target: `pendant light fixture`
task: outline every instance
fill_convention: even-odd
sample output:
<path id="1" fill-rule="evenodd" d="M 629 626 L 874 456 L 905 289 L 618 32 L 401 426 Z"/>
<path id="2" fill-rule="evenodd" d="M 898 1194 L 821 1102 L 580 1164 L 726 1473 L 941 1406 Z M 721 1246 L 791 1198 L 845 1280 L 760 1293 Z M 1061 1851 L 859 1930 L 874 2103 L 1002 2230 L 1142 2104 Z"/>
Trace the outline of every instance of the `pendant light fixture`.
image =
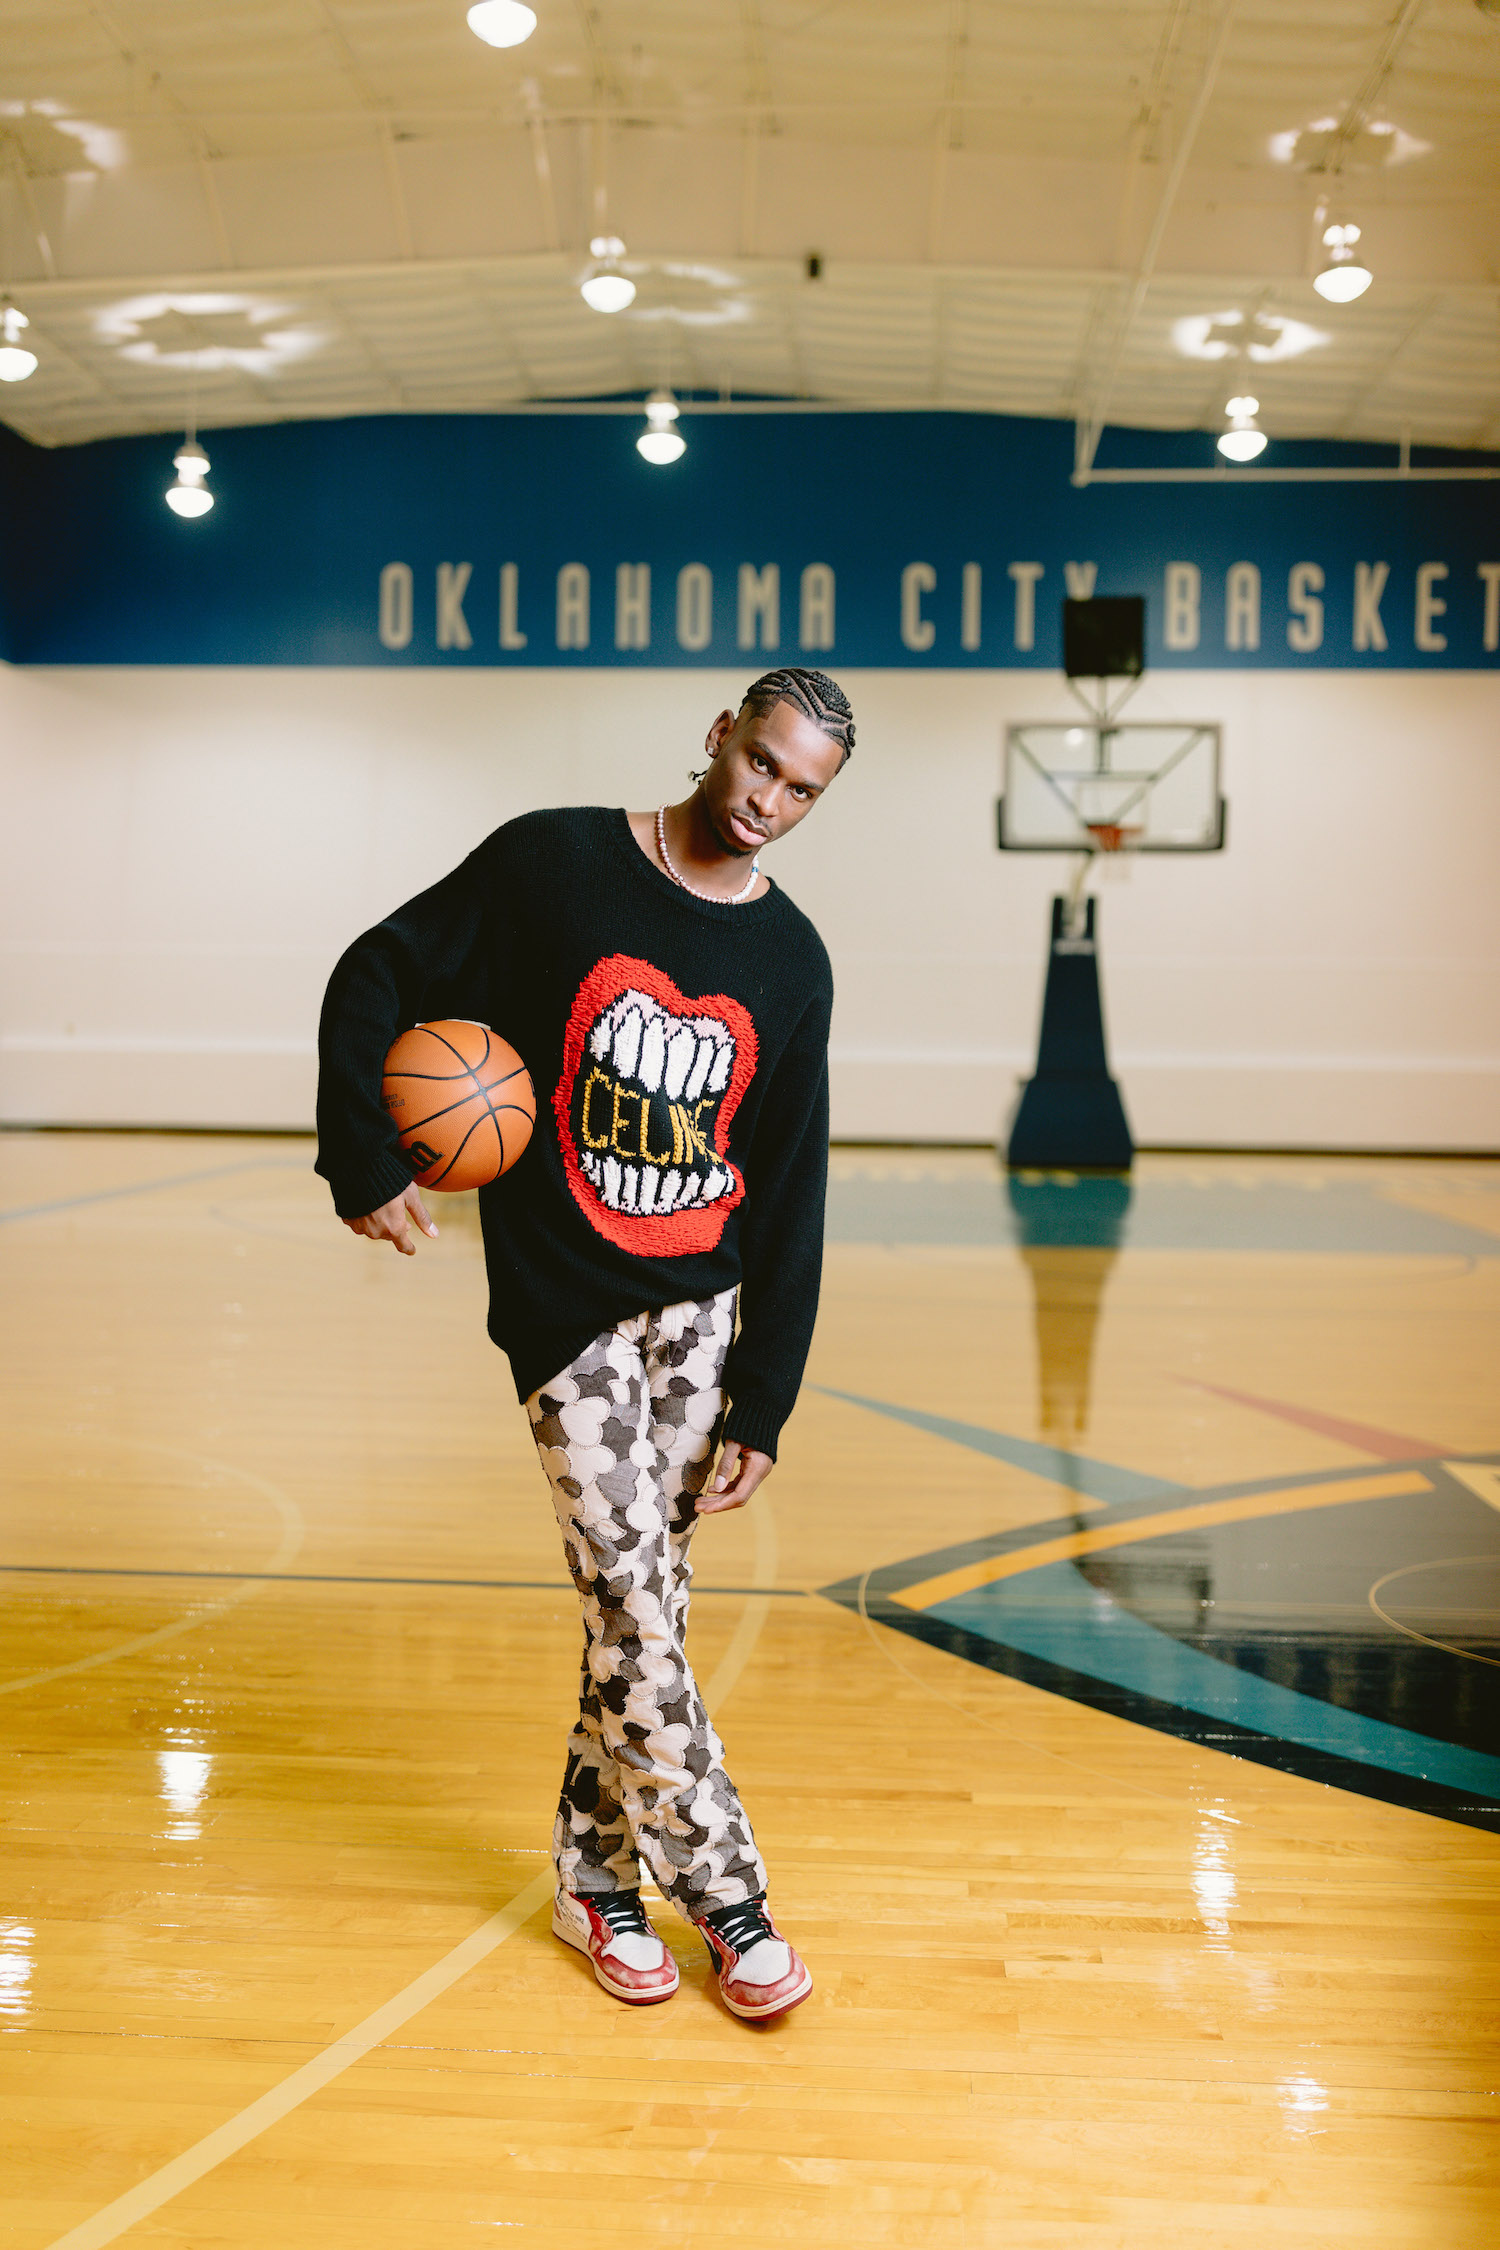
<path id="1" fill-rule="evenodd" d="M 518 46 L 531 36 L 537 25 L 536 12 L 520 0 L 477 0 L 477 4 L 469 7 L 466 19 L 471 30 L 488 45 L 501 49 Z"/>
<path id="2" fill-rule="evenodd" d="M 190 426 L 173 460 L 178 479 L 165 493 L 167 504 L 178 516 L 191 519 L 203 516 L 214 507 L 214 497 L 206 488 L 205 480 L 211 468 L 208 457 L 196 440 L 193 430 Z"/>
<path id="3" fill-rule="evenodd" d="M 3 333 L 3 340 L 0 344 L 0 381 L 11 383 L 25 380 L 34 372 L 38 364 L 37 355 L 20 341 L 29 323 L 27 318 L 6 301 L 0 321 L 0 329 Z"/>
<path id="4" fill-rule="evenodd" d="M 1217 449 L 1226 459 L 1238 463 L 1247 463 L 1257 458 L 1266 448 L 1268 439 L 1254 420 L 1260 410 L 1257 397 L 1246 394 L 1230 398 L 1225 409 L 1230 425 L 1217 439 Z"/>
<path id="5" fill-rule="evenodd" d="M 655 466 L 669 465 L 681 458 L 686 449 L 685 441 L 676 427 L 680 408 L 669 390 L 658 390 L 649 395 L 645 403 L 648 428 L 636 439 L 637 450 L 646 461 Z"/>
<path id="6" fill-rule="evenodd" d="M 590 242 L 590 254 L 597 261 L 579 286 L 585 302 L 595 311 L 610 314 L 626 310 L 636 297 L 636 285 L 619 269 L 619 261 L 626 255 L 623 239 L 613 235 L 597 235 Z"/>
<path id="7" fill-rule="evenodd" d="M 1352 302 L 1367 290 L 1373 278 L 1370 269 L 1356 259 L 1354 246 L 1360 241 L 1361 231 L 1358 225 L 1350 223 L 1332 223 L 1324 229 L 1322 241 L 1329 254 L 1327 263 L 1314 278 L 1313 286 L 1328 301 L 1338 303 Z"/>

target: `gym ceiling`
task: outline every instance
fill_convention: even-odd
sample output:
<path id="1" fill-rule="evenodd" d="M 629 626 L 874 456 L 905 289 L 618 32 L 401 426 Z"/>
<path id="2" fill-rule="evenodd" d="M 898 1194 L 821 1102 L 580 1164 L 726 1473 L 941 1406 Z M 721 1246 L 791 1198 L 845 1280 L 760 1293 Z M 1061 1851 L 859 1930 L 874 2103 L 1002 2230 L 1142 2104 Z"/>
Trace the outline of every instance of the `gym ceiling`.
<path id="1" fill-rule="evenodd" d="M 355 414 L 473 412 L 650 390 L 973 409 L 1173 429 L 1220 427 L 1227 391 L 1250 384 L 1269 433 L 1485 448 L 1500 445 L 1500 0 L 596 0 L 538 0 L 535 35 L 508 51 L 479 43 L 458 0 L 0 0 L 5 280 L 40 365 L 0 397 L 5 420 L 45 446 L 134 432 Z M 1312 286 L 1328 221 L 1354 221 L 1374 283 L 1356 303 L 1326 304 Z M 593 312 L 578 294 L 596 235 L 620 236 L 637 297 L 624 313 Z"/>

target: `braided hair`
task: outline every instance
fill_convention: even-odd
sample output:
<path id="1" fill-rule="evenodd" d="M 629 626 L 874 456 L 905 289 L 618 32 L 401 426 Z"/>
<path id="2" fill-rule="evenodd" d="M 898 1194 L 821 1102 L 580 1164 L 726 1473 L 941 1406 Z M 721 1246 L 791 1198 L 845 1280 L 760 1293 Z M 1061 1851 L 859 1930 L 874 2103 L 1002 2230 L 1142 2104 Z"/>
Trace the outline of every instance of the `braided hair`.
<path id="1" fill-rule="evenodd" d="M 845 763 L 855 745 L 855 729 L 852 709 L 843 691 L 833 679 L 819 670 L 790 666 L 768 672 L 752 683 L 742 698 L 741 711 L 748 707 L 761 716 L 781 701 L 786 700 L 842 747 Z"/>

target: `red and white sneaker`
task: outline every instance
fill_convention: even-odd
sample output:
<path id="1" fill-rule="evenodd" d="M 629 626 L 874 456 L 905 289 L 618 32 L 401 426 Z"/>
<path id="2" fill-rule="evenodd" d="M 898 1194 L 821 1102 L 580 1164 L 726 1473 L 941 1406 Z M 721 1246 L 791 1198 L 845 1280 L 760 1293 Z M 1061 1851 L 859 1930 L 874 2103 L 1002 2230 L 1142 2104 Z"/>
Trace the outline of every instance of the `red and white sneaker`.
<path id="1" fill-rule="evenodd" d="M 612 1996 L 631 2005 L 648 2005 L 668 1999 L 678 1990 L 679 1976 L 675 1960 L 647 1919 L 637 1889 L 582 1896 L 559 1890 L 555 1897 L 552 1924 L 553 1934 L 590 1958 L 597 1982 Z"/>
<path id="2" fill-rule="evenodd" d="M 813 1982 L 809 1969 L 778 1931 L 762 1895 L 742 1904 L 720 1908 L 701 1918 L 697 1925 L 709 1946 L 725 2005 L 736 2015 L 750 2021 L 768 2021 L 784 2014 L 810 1996 Z"/>

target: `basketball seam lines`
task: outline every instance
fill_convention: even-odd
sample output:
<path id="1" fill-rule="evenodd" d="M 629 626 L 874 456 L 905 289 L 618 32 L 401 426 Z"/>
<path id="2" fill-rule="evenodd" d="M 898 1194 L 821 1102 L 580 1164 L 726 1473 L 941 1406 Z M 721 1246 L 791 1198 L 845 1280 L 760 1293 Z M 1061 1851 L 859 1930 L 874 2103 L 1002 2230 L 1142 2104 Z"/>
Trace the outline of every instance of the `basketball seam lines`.
<path id="1" fill-rule="evenodd" d="M 413 1028 L 425 1031 L 447 1049 L 459 1063 L 463 1070 L 471 1072 L 474 1066 L 470 1065 L 467 1059 L 448 1038 L 430 1025 L 421 1025 Z"/>
<path id="2" fill-rule="evenodd" d="M 402 1134 L 415 1134 L 430 1124 L 477 1099 L 484 1100 L 487 1108 L 491 1107 L 486 1098 L 487 1090 L 474 1081 L 470 1093 L 434 1112 L 401 1127 Z M 442 1081 L 447 1084 L 457 1083 L 456 1078 Z"/>
<path id="3" fill-rule="evenodd" d="M 434 1188 L 440 1185 L 460 1159 L 472 1135 L 486 1119 L 495 1126 L 502 1168 L 504 1164 L 505 1151 L 503 1135 L 493 1109 L 486 1103 L 482 1117 L 475 1119 L 442 1172 L 433 1179 L 422 1183 Z"/>
<path id="4" fill-rule="evenodd" d="M 443 1084 L 455 1083 L 460 1073 L 426 1073 L 403 1068 L 389 1074 L 396 1077 Z M 508 1083 L 517 1076 L 526 1074 L 526 1065 L 520 1064 L 517 1069 L 494 1081 L 486 1083 L 496 1089 Z M 482 1068 L 485 1057 L 475 1066 L 464 1065 L 465 1070 L 476 1070 Z"/>

